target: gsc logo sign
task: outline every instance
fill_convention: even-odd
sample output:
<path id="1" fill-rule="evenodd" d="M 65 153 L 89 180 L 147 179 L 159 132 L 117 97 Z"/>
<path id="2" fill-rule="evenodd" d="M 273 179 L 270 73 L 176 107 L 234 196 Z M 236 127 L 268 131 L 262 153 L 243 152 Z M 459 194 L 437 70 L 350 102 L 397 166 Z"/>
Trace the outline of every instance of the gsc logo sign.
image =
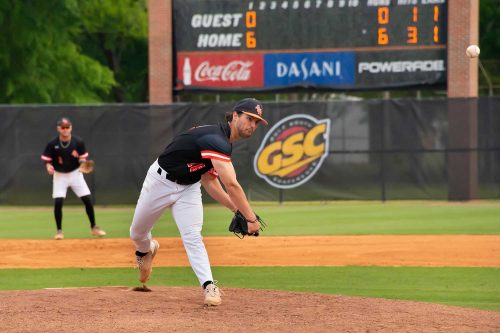
<path id="1" fill-rule="evenodd" d="M 257 175 L 267 181 L 271 186 L 286 189 L 297 187 L 306 182 L 315 174 L 320 167 L 324 159 L 328 154 L 328 143 L 330 128 L 330 119 L 318 120 L 308 115 L 302 114 L 286 117 L 272 127 L 267 134 L 258 150 L 254 159 L 254 168 Z"/>

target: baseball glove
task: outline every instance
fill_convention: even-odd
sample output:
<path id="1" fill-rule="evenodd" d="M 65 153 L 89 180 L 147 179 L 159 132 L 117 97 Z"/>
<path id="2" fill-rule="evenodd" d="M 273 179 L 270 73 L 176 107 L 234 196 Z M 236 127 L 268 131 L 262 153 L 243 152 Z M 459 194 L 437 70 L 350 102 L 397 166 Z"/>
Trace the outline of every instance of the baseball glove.
<path id="1" fill-rule="evenodd" d="M 80 172 L 85 173 L 83 174 L 88 174 L 92 172 L 93 172 L 95 163 L 93 160 L 87 160 L 82 162 L 81 161 L 79 168 Z"/>
<path id="2" fill-rule="evenodd" d="M 245 236 L 255 236 L 255 237 L 259 236 L 259 232 L 263 230 L 263 228 L 267 226 L 263 220 L 257 215 L 256 216 L 257 220 L 260 222 L 261 226 L 258 232 L 252 233 L 248 233 L 248 227 L 247 222 L 254 223 L 256 222 L 247 220 L 239 210 L 237 210 L 234 215 L 229 226 L 229 231 L 234 233 L 237 237 L 241 239 Z"/>

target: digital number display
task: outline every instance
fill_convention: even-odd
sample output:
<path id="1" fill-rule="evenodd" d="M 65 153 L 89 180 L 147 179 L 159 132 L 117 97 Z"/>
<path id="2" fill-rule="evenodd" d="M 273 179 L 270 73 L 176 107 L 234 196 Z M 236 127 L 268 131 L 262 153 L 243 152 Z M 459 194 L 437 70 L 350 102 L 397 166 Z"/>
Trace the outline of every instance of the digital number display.
<path id="1" fill-rule="evenodd" d="M 251 84 L 247 79 L 243 86 L 227 84 L 223 89 L 244 88 L 280 89 L 290 86 L 317 87 L 322 86 L 343 89 L 364 89 L 389 87 L 401 85 L 410 86 L 444 84 L 446 80 L 447 0 L 261 0 L 251 1 L 229 0 L 173 0 L 174 42 L 178 62 L 189 56 L 200 64 L 198 80 L 190 80 L 189 87 L 177 85 L 178 89 L 208 86 L 217 87 L 216 81 L 222 81 L 224 71 L 240 79 L 252 73 L 250 62 L 265 71 L 272 69 L 275 77 L 266 79 L 267 71 L 258 79 L 254 73 Z M 213 54 L 236 55 L 241 60 L 239 64 L 231 62 L 231 68 L 221 68 L 221 62 L 213 58 L 208 66 L 200 58 L 204 53 L 210 58 Z M 380 71 L 376 63 L 384 60 L 388 61 L 389 74 L 385 79 L 380 75 L 376 78 L 366 76 Z M 293 54 L 308 53 L 309 59 L 298 64 Z M 177 64 L 178 79 L 182 78 L 179 71 L 185 70 L 186 64 Z M 320 72 L 331 77 L 324 80 L 314 79 Z M 282 54 L 288 63 L 284 65 L 277 54 Z M 280 75 L 289 75 L 288 81 L 281 79 Z M 316 58 L 321 59 L 321 63 L 313 64 Z M 256 60 L 255 55 L 262 56 L 263 60 Z"/>
<path id="2" fill-rule="evenodd" d="M 377 46 L 446 45 L 446 1 L 441 0 L 317 0 L 251 1 L 237 1 L 223 0 L 217 1 L 181 0 L 174 2 L 176 41 L 177 48 L 184 51 L 205 50 L 262 50 L 309 49 L 371 47 Z"/>

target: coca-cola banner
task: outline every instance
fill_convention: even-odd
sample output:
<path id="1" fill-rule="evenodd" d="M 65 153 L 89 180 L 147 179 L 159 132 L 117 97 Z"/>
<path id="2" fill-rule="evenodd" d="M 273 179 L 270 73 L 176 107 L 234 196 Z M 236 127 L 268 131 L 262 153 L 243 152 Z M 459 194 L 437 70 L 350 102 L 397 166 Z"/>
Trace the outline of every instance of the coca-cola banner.
<path id="1" fill-rule="evenodd" d="M 220 87 L 224 88 L 229 87 L 234 88 L 263 87 L 263 57 L 260 55 L 233 53 L 225 54 L 190 54 L 186 55 L 179 53 L 177 59 L 177 88 L 181 88 L 189 89 L 191 86 L 196 87 Z"/>

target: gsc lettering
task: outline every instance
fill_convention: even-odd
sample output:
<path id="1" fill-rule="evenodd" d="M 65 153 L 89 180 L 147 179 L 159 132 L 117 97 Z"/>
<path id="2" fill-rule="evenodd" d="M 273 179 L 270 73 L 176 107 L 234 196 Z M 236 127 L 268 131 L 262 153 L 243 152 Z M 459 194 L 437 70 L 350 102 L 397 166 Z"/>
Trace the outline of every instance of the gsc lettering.
<path id="1" fill-rule="evenodd" d="M 322 123 L 312 128 L 306 133 L 301 132 L 291 135 L 284 140 L 273 142 L 263 149 L 258 159 L 257 166 L 259 171 L 263 174 L 270 175 L 280 170 L 300 162 L 301 160 L 313 157 L 319 158 L 325 151 L 325 143 L 323 137 L 327 129 L 327 123 Z M 317 139 L 319 136 L 321 140 Z"/>

